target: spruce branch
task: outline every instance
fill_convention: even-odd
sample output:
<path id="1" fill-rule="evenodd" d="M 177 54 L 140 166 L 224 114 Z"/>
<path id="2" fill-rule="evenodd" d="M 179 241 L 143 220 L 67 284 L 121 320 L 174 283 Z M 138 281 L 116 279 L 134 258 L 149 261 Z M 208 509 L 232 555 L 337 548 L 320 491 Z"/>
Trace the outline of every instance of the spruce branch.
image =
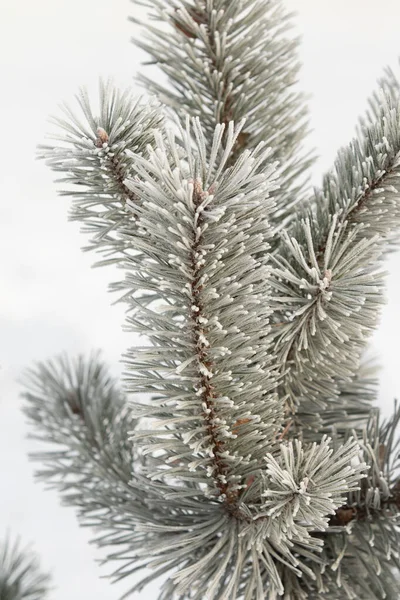
<path id="1" fill-rule="evenodd" d="M 30 550 L 21 548 L 20 542 L 17 538 L 13 543 L 8 537 L 0 542 L 0 596 L 1 600 L 43 600 L 48 597 L 49 585 L 50 579 L 48 575 L 41 572 L 39 562 L 36 556 L 32 554 Z"/>
<path id="2" fill-rule="evenodd" d="M 168 77 L 168 84 L 164 86 L 142 73 L 138 78 L 146 89 L 154 93 L 181 118 L 187 113 L 201 119 L 207 141 L 211 143 L 216 123 L 247 120 L 232 149 L 230 159 L 233 163 L 244 148 L 254 148 L 261 141 L 272 148 L 271 160 L 279 162 L 279 188 L 272 193 L 276 201 L 275 213 L 271 216 L 273 224 L 280 227 L 294 216 L 293 208 L 304 199 L 306 172 L 313 159 L 305 153 L 302 144 L 308 128 L 304 95 L 296 88 L 299 72 L 297 54 L 298 40 L 290 36 L 291 18 L 279 0 L 241 0 L 234 2 L 226 0 L 184 0 L 145 2 L 133 2 L 147 7 L 152 21 L 151 25 L 132 16 L 132 21 L 141 25 L 141 36 L 133 40 L 135 44 L 146 51 L 152 60 Z"/>

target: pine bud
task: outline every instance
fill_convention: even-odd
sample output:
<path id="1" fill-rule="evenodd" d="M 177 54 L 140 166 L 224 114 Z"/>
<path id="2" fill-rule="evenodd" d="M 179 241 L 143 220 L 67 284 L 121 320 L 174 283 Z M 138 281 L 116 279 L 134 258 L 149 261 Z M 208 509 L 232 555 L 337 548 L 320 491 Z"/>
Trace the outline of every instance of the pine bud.
<path id="1" fill-rule="evenodd" d="M 232 433 L 236 435 L 238 434 L 239 428 L 240 426 L 250 422 L 252 420 L 247 418 L 243 418 L 241 419 L 237 419 L 237 420 L 234 424 L 232 429 Z"/>
<path id="2" fill-rule="evenodd" d="M 357 517 L 357 511 L 355 507 L 344 506 L 338 509 L 335 516 L 332 520 L 333 525 L 345 526 Z"/>
<path id="3" fill-rule="evenodd" d="M 107 133 L 102 127 L 98 127 L 98 128 L 96 132 L 97 134 L 97 138 L 95 143 L 96 147 L 101 148 L 103 147 L 103 144 L 107 144 L 108 143 L 109 137 Z"/>
<path id="4" fill-rule="evenodd" d="M 243 131 L 241 131 L 238 136 L 236 142 L 236 150 L 243 150 L 247 145 L 249 141 L 250 135 L 250 133 Z"/>

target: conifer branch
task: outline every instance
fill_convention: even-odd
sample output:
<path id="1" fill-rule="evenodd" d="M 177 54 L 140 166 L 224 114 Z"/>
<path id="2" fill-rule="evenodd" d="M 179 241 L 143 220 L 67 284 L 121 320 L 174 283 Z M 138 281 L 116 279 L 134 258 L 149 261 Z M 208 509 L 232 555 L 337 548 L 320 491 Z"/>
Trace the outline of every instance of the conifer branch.
<path id="1" fill-rule="evenodd" d="M 43 600 L 48 597 L 50 577 L 40 571 L 39 562 L 36 556 L 32 554 L 30 550 L 21 548 L 19 539 L 12 542 L 8 537 L 0 543 L 0 596 L 1 600 Z"/>
<path id="2" fill-rule="evenodd" d="M 146 333 L 154 344 L 155 350 L 134 348 L 129 356 L 128 389 L 135 393 L 152 391 L 161 395 L 157 409 L 150 408 L 149 416 L 158 418 L 160 427 L 165 420 L 174 433 L 173 445 L 164 427 L 143 432 L 149 451 L 176 447 L 169 460 L 179 463 L 168 472 L 192 480 L 197 476 L 207 485 L 205 474 L 213 479 L 222 500 L 232 504 L 254 469 L 279 428 L 280 404 L 275 400 L 273 371 L 269 367 L 268 346 L 264 346 L 260 338 L 268 328 L 269 313 L 263 302 L 268 293 L 268 270 L 265 263 L 256 258 L 267 246 L 271 234 L 266 218 L 272 205 L 266 198 L 267 191 L 274 186 L 271 167 L 261 172 L 259 166 L 266 157 L 262 147 L 244 155 L 230 169 L 225 166 L 240 129 L 229 125 L 226 148 L 221 159 L 217 160 L 224 127 L 217 126 L 208 163 L 205 151 L 205 138 L 198 122 L 192 121 L 197 148 L 192 152 L 189 127 L 181 134 L 187 145 L 181 151 L 170 133 L 166 145 L 158 136 L 155 152 L 151 151 L 149 159 L 135 158 L 139 179 L 127 183 L 143 200 L 139 213 L 141 227 L 132 245 L 143 254 L 127 258 L 125 266 L 127 277 L 116 289 L 128 289 L 125 298 L 140 318 L 128 317 L 137 332 Z M 163 405 L 169 397 L 172 402 L 176 396 L 180 399 L 172 414 Z M 265 324 L 258 334 L 254 334 L 256 322 Z M 239 219 L 242 231 L 232 235 Z M 164 306 L 153 305 L 157 297 L 163 301 Z M 243 393 L 249 399 L 245 407 L 242 401 Z M 256 401 L 261 392 L 263 407 Z M 161 226 L 159 220 L 160 211 L 165 219 Z M 133 239 L 131 229 L 125 234 Z M 246 204 L 241 202 L 246 193 Z"/>
<path id="3" fill-rule="evenodd" d="M 375 363 L 362 357 L 358 370 L 350 381 L 339 383 L 339 395 L 335 398 L 331 398 L 328 405 L 321 414 L 321 428 L 316 432 L 311 430 L 303 433 L 305 439 L 312 442 L 319 438 L 321 432 L 331 436 L 334 431 L 335 439 L 345 440 L 351 431 L 356 430 L 360 436 L 368 424 L 378 399 L 378 388 L 379 380 L 377 374 L 378 369 Z"/>
<path id="4" fill-rule="evenodd" d="M 192 313 L 194 344 L 198 351 L 199 378 L 198 391 L 204 407 L 204 416 L 207 428 L 207 432 L 211 441 L 216 477 L 216 485 L 228 504 L 234 504 L 237 500 L 238 490 L 230 491 L 227 476 L 229 472 L 229 467 L 225 462 L 223 457 L 227 450 L 225 441 L 218 438 L 216 423 L 218 422 L 218 413 L 215 404 L 218 395 L 207 373 L 213 373 L 215 369 L 208 352 L 209 343 L 204 336 L 204 324 L 207 320 L 201 298 L 201 292 L 204 286 L 200 284 L 201 274 L 201 251 L 202 235 L 197 235 L 191 250 L 191 265 L 193 276 L 191 287 Z M 197 212 L 197 227 L 200 232 L 205 228 L 202 203 L 208 195 L 203 192 L 201 179 L 196 179 L 193 184 L 193 196 L 192 201 L 196 210 L 202 212 Z M 250 418 L 241 420 L 250 422 Z"/>
<path id="5" fill-rule="evenodd" d="M 116 188 L 115 193 L 120 196 L 122 205 L 126 204 L 128 200 L 134 205 L 140 201 L 129 189 L 124 182 L 128 176 L 129 172 L 121 159 L 113 153 L 108 153 L 105 157 L 105 167 L 110 173 L 111 179 L 114 183 Z M 108 150 L 109 140 L 108 134 L 102 127 L 98 127 L 96 131 L 97 137 L 95 143 L 96 147 L 103 150 Z M 74 183 L 78 183 L 75 180 Z"/>
<path id="6" fill-rule="evenodd" d="M 189 120 L 177 138 L 168 130 L 156 133 L 153 145 L 146 148 L 147 156 L 128 152 L 135 177 L 123 182 L 133 194 L 137 221 L 119 229 L 126 280 L 114 285 L 131 308 L 127 328 L 146 335 L 153 345 L 131 349 L 126 356 L 126 387 L 129 394 L 148 393 L 154 397 L 146 404 L 130 401 L 130 420 L 140 420 L 141 427 L 131 427 L 135 460 L 128 455 L 121 467 L 115 458 L 113 416 L 102 443 L 90 434 L 105 420 L 95 405 L 111 410 L 113 393 L 94 367 L 73 376 L 64 363 L 58 376 L 43 368 L 39 376 L 42 392 L 27 397 L 34 408 L 28 414 L 60 444 L 60 430 L 68 450 L 39 456 L 50 467 L 41 474 L 56 483 L 68 501 L 77 506 L 82 519 L 99 528 L 121 517 L 131 524 L 129 543 L 141 548 L 143 526 L 155 534 L 160 529 L 159 512 L 150 517 L 148 507 L 163 497 L 163 521 L 171 514 L 171 541 L 183 525 L 174 523 L 177 507 L 183 498 L 191 507 L 193 520 L 212 528 L 213 549 L 204 556 L 204 571 L 198 569 L 196 548 L 188 565 L 182 564 L 182 552 L 168 553 L 168 569 L 179 565 L 175 588 L 183 592 L 196 581 L 197 590 L 210 589 L 210 598 L 221 596 L 227 571 L 219 570 L 209 579 L 216 552 L 220 552 L 225 564 L 239 560 L 233 545 L 248 562 L 247 539 L 264 538 L 258 567 L 248 573 L 248 586 L 283 591 L 278 566 L 283 562 L 299 573 L 312 577 L 312 571 L 301 557 L 317 559 L 322 544 L 313 529 L 326 530 L 329 516 L 344 503 L 346 493 L 357 488 L 364 466 L 352 467 L 348 463 L 359 451 L 351 440 L 334 452 L 327 438 L 315 445 L 287 444 L 281 430 L 283 403 L 275 396 L 276 379 L 270 356 L 268 295 L 269 291 L 268 242 L 272 234 L 267 218 L 274 205 L 267 195 L 275 187 L 273 166 L 267 166 L 267 152 L 262 144 L 252 152 L 245 151 L 231 167 L 226 166 L 242 126 L 229 125 L 223 152 L 224 125 L 217 125 L 209 154 L 199 121 Z M 84 420 L 84 430 L 77 436 L 64 435 L 75 423 L 62 410 L 63 427 L 58 420 L 51 428 L 45 406 L 51 392 L 58 399 L 60 386 L 73 417 Z M 147 564 L 165 565 L 167 547 L 161 545 L 163 558 L 154 562 L 154 545 L 150 542 Z M 113 524 L 106 541 L 118 544 L 119 535 Z M 85 414 L 102 418 L 93 429 Z M 76 392 L 64 388 L 65 371 Z M 121 442 L 125 448 L 126 427 L 120 427 Z M 126 550 L 118 550 L 116 556 L 126 562 Z M 45 381 L 54 381 L 54 390 L 43 388 Z M 60 414 L 52 400 L 47 411 Z M 195 510 L 196 502 L 209 513 L 204 515 Z M 137 464 L 129 479 L 125 467 Z M 126 574 L 124 569 L 114 574 L 117 578 Z M 80 479 L 82 457 L 86 466 Z M 291 474 L 288 488 L 286 472 Z M 128 211 L 133 200 L 127 199 Z"/>
<path id="7" fill-rule="evenodd" d="M 126 329 L 145 337 L 144 344 L 126 352 L 123 395 L 96 356 L 71 362 L 64 357 L 33 369 L 28 377 L 25 410 L 40 440 L 51 445 L 34 457 L 45 465 L 37 474 L 60 491 L 64 500 L 77 508 L 81 522 L 96 529 L 98 546 L 112 548 L 106 561 L 119 561 L 112 576 L 117 581 L 146 569 L 151 572 L 128 590 L 126 598 L 159 576 L 169 575 L 160 592 L 159 600 L 277 600 L 338 600 L 398 600 L 400 496 L 397 430 L 400 410 L 382 427 L 372 404 L 376 396 L 376 381 L 360 362 L 366 342 L 379 317 L 384 287 L 382 260 L 388 248 L 397 246 L 394 234 L 400 222 L 400 85 L 390 70 L 381 81 L 387 99 L 373 96 L 358 139 L 340 151 L 334 168 L 306 206 L 306 169 L 311 161 L 300 148 L 307 127 L 303 96 L 295 91 L 297 41 L 288 36 L 289 19 L 280 0 L 143 0 L 154 22 L 141 24 L 146 37 L 138 43 L 169 78 L 165 87 L 143 76 L 140 80 L 166 104 L 175 129 L 165 126 L 159 104 L 139 102 L 101 83 L 99 116 L 95 116 L 85 91 L 78 96 L 83 122 L 64 106 L 67 119 L 54 120 L 63 131 L 56 145 L 42 146 L 41 155 L 72 189 L 62 192 L 75 198 L 71 217 L 81 221 L 93 236 L 89 247 L 110 254 L 98 264 L 118 263 L 125 277 L 111 286 L 128 306 Z"/>
<path id="8" fill-rule="evenodd" d="M 359 140 L 363 143 L 364 137 L 364 132 L 366 128 L 380 120 L 382 112 L 382 96 L 386 97 L 390 100 L 390 104 L 395 107 L 400 103 L 400 81 L 393 69 L 387 66 L 384 70 L 383 75 L 377 80 L 377 87 L 370 96 L 367 101 L 367 109 L 364 115 L 361 116 L 356 128 Z"/>
<path id="9" fill-rule="evenodd" d="M 142 23 L 135 17 L 130 20 L 141 25 L 141 36 L 133 40 L 135 44 L 146 51 L 153 62 L 167 75 L 169 84 L 164 86 L 144 74 L 139 75 L 139 81 L 182 118 L 187 114 L 200 117 L 206 137 L 211 144 L 215 124 L 246 119 L 246 126 L 239 135 L 229 161 L 234 162 L 245 148 L 255 148 L 261 141 L 272 148 L 271 160 L 279 163 L 279 187 L 272 194 L 276 201 L 275 211 L 271 218 L 273 223 L 280 227 L 294 216 L 293 208 L 304 200 L 306 171 L 314 159 L 305 154 L 302 144 L 308 128 L 304 95 L 296 89 L 299 70 L 297 55 L 298 40 L 287 33 L 291 26 L 291 16 L 284 8 L 282 3 L 275 0 L 240 0 L 234 3 L 227 0 L 184 0 L 145 2 L 132 2 L 146 6 L 154 24 Z"/>
<path id="10" fill-rule="evenodd" d="M 359 442 L 365 461 L 369 466 L 367 477 L 361 481 L 360 489 L 355 493 L 350 494 L 347 505 L 343 509 L 352 508 L 352 515 L 346 512 L 346 518 L 350 520 L 363 520 L 376 517 L 381 518 L 383 513 L 400 518 L 399 471 L 400 464 L 399 457 L 400 441 L 399 434 L 400 412 L 398 404 L 396 402 L 392 417 L 382 424 L 379 423 L 379 412 L 375 409 L 372 413 L 366 428 L 359 435 Z M 336 516 L 340 519 L 340 514 Z"/>
<path id="11" fill-rule="evenodd" d="M 280 570 L 280 577 L 284 582 L 285 592 L 292 594 L 294 598 L 303 600 L 324 598 L 331 600 L 340 596 L 350 600 L 365 598 L 369 600 L 396 599 L 398 594 L 398 584 L 400 573 L 400 562 L 397 550 L 400 542 L 400 519 L 398 487 L 399 463 L 399 433 L 400 410 L 397 404 L 392 417 L 382 424 L 379 423 L 379 409 L 372 410 L 367 428 L 354 433 L 358 439 L 361 449 L 360 457 L 366 462 L 369 468 L 361 481 L 360 489 L 349 494 L 346 503 L 337 509 L 329 521 L 329 528 L 324 532 L 314 534 L 324 540 L 320 566 L 313 568 L 314 579 L 297 578 L 292 570 L 283 565 Z"/>
<path id="12" fill-rule="evenodd" d="M 94 114 L 86 91 L 82 89 L 77 97 L 78 103 L 84 117 L 84 122 L 66 104 L 62 108 L 67 118 L 54 117 L 52 121 L 58 131 L 51 137 L 58 142 L 54 145 L 39 145 L 38 157 L 45 160 L 52 170 L 63 175 L 58 181 L 68 185 L 68 189 L 61 191 L 61 195 L 71 196 L 74 201 L 70 215 L 71 220 L 77 220 L 84 223 L 84 230 L 93 236 L 86 250 L 95 249 L 117 257 L 99 263 L 116 262 L 124 245 L 119 236 L 119 231 L 137 217 L 134 208 L 141 200 L 125 185 L 126 178 L 135 176 L 128 152 L 139 153 L 146 152 L 146 147 L 153 141 L 153 131 L 162 124 L 163 117 L 159 104 L 154 101 L 144 103 L 140 100 L 134 99 L 128 91 L 121 92 L 112 87 L 110 82 L 105 83 L 101 81 L 99 93 L 99 115 Z M 126 207 L 128 199 L 132 208 L 128 211 Z"/>
<path id="13" fill-rule="evenodd" d="M 273 283 L 277 293 L 275 299 L 277 310 L 275 318 L 282 325 L 272 329 L 279 363 L 285 376 L 281 393 L 288 396 L 288 409 L 297 413 L 301 424 L 317 426 L 318 416 L 314 409 L 323 410 L 327 405 L 326 398 L 336 399 L 339 392 L 338 383 L 352 380 L 368 336 L 376 325 L 380 312 L 384 282 L 381 266 L 381 258 L 390 236 L 399 223 L 400 209 L 399 174 L 400 131 L 398 110 L 383 102 L 380 121 L 366 129 L 363 145 L 358 140 L 339 153 L 334 172 L 325 177 L 322 190 L 315 195 L 315 207 L 309 210 L 290 233 L 283 233 L 285 253 L 274 258 L 276 265 Z M 278 306 L 286 302 L 292 308 L 283 315 Z M 313 375 L 318 367 L 320 374 L 317 382 Z"/>
<path id="14" fill-rule="evenodd" d="M 72 363 L 63 357 L 48 363 L 40 363 L 28 373 L 25 411 L 36 430 L 35 437 L 51 445 L 47 451 L 34 453 L 33 458 L 45 466 L 37 475 L 60 491 L 65 502 L 77 508 L 81 523 L 92 527 L 97 531 L 96 543 L 101 547 L 113 547 L 106 560 L 118 560 L 119 566 L 111 575 L 117 581 L 146 568 L 152 571 L 130 589 L 125 596 L 142 589 L 146 583 L 168 571 L 173 573 L 163 587 L 160 598 L 185 598 L 189 592 L 199 600 L 206 594 L 212 599 L 232 600 L 240 594 L 237 578 L 230 576 L 236 569 L 241 571 L 240 588 L 270 590 L 272 595 L 284 591 L 279 572 L 284 565 L 308 580 L 314 576 L 310 564 L 318 564 L 322 542 L 313 530 L 327 530 L 329 516 L 351 490 L 356 491 L 363 464 L 351 468 L 349 461 L 357 457 L 360 448 L 350 440 L 334 452 L 328 439 L 310 446 L 288 444 L 275 449 L 266 459 L 267 468 L 246 491 L 236 512 L 204 495 L 204 489 L 193 480 L 177 480 L 170 477 L 163 482 L 147 476 L 150 470 L 165 464 L 162 458 L 143 454 L 135 439 L 143 431 L 122 395 L 98 358 L 94 355 L 88 362 L 80 358 Z M 259 550 L 254 552 L 254 539 L 258 540 Z M 274 494 L 279 500 L 278 506 L 273 499 Z"/>

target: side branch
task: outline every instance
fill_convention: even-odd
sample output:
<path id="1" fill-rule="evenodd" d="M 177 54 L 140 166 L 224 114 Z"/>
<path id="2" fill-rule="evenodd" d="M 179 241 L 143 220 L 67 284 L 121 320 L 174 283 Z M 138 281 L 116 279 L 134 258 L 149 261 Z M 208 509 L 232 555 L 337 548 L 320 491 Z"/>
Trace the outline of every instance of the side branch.
<path id="1" fill-rule="evenodd" d="M 98 148 L 105 151 L 106 153 L 103 159 L 103 165 L 99 168 L 105 167 L 109 172 L 116 189 L 116 195 L 120 196 L 123 205 L 130 201 L 132 208 L 139 199 L 128 187 L 125 182 L 129 175 L 131 174 L 123 160 L 117 154 L 110 152 L 109 141 L 109 136 L 103 127 L 98 127 L 96 132 L 97 136 L 94 145 Z M 134 219 L 137 216 L 133 213 Z"/>
<path id="2" fill-rule="evenodd" d="M 25 549 L 21 548 L 20 542 L 17 538 L 13 543 L 8 537 L 0 541 L 0 598 L 6 600 L 44 600 L 49 597 L 50 583 L 51 583 L 49 574 L 41 572 L 39 560 L 36 555 L 32 553 L 30 549 Z"/>
<path id="3" fill-rule="evenodd" d="M 81 90 L 77 98 L 84 120 L 74 114 L 68 106 L 62 106 L 67 119 L 56 117 L 51 120 L 60 130 L 53 138 L 58 141 L 56 145 L 39 145 L 39 158 L 44 159 L 51 169 L 61 175 L 60 181 L 69 187 L 60 194 L 72 197 L 74 201 L 70 215 L 71 219 L 84 223 L 84 230 L 93 236 L 87 249 L 97 249 L 115 256 L 112 261 L 121 260 L 121 254 L 125 249 L 125 244 L 121 238 L 121 232 L 137 215 L 133 207 L 141 201 L 126 185 L 126 179 L 135 176 L 132 154 L 147 154 L 147 148 L 153 141 L 153 130 L 162 125 L 163 117 L 159 104 L 153 101 L 144 104 L 140 100 L 134 99 L 128 91 L 120 92 L 107 83 L 100 81 L 99 101 L 100 107 L 99 114 L 95 115 L 85 90 Z M 129 201 L 130 210 L 126 209 Z"/>
<path id="4" fill-rule="evenodd" d="M 284 252 L 274 257 L 275 319 L 272 329 L 276 352 L 283 376 L 281 394 L 288 397 L 288 413 L 296 413 L 297 425 L 319 427 L 318 411 L 327 407 L 326 398 L 335 403 L 338 397 L 340 382 L 350 381 L 356 371 L 365 342 L 377 322 L 382 302 L 383 274 L 381 268 L 381 258 L 394 230 L 400 224 L 400 127 L 398 110 L 387 103 L 383 107 L 380 121 L 366 129 L 363 145 L 356 141 L 340 152 L 336 164 L 336 170 L 325 177 L 321 191 L 316 193 L 314 209 L 307 212 L 291 230 L 283 234 Z M 281 305 L 290 306 L 289 310 L 282 312 Z M 322 374 L 315 380 L 315 372 Z"/>

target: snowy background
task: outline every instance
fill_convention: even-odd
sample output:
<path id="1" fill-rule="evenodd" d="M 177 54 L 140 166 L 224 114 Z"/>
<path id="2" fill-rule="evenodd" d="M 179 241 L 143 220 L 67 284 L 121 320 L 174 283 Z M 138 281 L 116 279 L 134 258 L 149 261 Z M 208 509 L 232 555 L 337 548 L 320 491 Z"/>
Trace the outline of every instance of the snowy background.
<path id="1" fill-rule="evenodd" d="M 111 587 L 94 559 L 101 555 L 88 544 L 89 531 L 78 528 L 73 509 L 61 508 L 57 495 L 33 482 L 33 467 L 25 457 L 31 445 L 25 440 L 26 430 L 20 408 L 18 374 L 35 360 L 48 358 L 65 349 L 72 355 L 99 347 L 116 374 L 120 371 L 119 355 L 134 341 L 121 331 L 123 306 L 111 306 L 106 284 L 114 278 L 112 270 L 92 270 L 93 256 L 81 253 L 80 248 L 85 242 L 77 224 L 67 223 L 68 200 L 56 197 L 52 173 L 34 158 L 36 144 L 44 140 L 47 116 L 55 111 L 59 101 L 70 98 L 80 85 L 85 84 L 95 93 L 99 76 L 113 75 L 120 85 L 129 86 L 142 58 L 129 41 L 134 31 L 126 16 L 139 9 L 126 0 L 21 0 L 2 3 L 0 30 L 0 109 L 0 381 L 0 538 L 7 529 L 34 543 L 45 568 L 53 570 L 53 600 L 116 600 L 123 587 Z M 304 66 L 301 84 L 312 96 L 311 105 L 313 133 L 309 142 L 319 150 L 320 159 L 314 170 L 314 182 L 319 182 L 322 171 L 330 166 L 338 148 L 351 139 L 358 114 L 366 107 L 366 99 L 386 63 L 396 67 L 400 49 L 400 6 L 397 0 L 380 0 L 379 4 L 362 0 L 337 0 L 333 3 L 316 0 L 286 0 L 287 5 L 298 11 L 297 26 L 303 37 L 301 56 Z M 400 254 L 388 261 L 388 301 L 379 331 L 372 342 L 383 366 L 381 374 L 381 403 L 387 413 L 395 396 L 400 397 L 398 341 L 400 337 Z M 156 597 L 156 586 L 140 595 L 150 600 Z"/>

